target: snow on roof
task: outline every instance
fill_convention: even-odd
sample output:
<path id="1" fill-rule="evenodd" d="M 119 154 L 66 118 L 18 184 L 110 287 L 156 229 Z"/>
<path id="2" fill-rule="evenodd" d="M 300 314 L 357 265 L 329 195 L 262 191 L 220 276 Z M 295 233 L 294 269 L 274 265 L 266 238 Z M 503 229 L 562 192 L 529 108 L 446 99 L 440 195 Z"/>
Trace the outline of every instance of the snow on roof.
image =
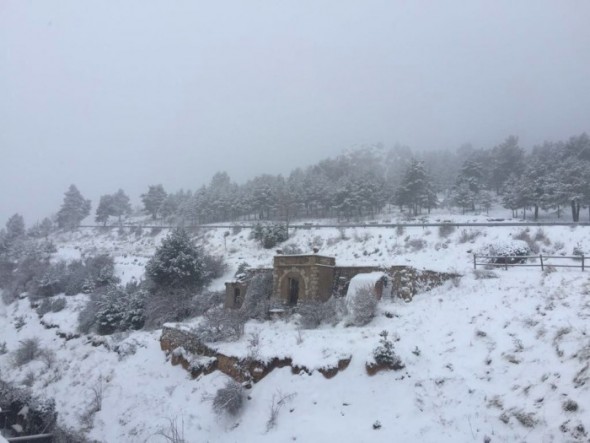
<path id="1" fill-rule="evenodd" d="M 362 273 L 358 274 L 351 279 L 348 286 L 347 295 L 356 293 L 359 289 L 368 286 L 368 285 L 373 286 L 382 278 L 386 275 L 384 272 L 375 271 L 375 272 L 366 273 Z"/>

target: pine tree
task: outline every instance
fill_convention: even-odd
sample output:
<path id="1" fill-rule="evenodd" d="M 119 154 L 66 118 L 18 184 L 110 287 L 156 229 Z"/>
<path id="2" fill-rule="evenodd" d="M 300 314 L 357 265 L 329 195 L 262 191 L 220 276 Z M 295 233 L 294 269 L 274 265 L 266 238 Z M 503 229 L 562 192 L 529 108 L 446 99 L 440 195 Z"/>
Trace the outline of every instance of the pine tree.
<path id="1" fill-rule="evenodd" d="M 24 237 L 25 233 L 25 224 L 23 216 L 17 213 L 10 217 L 6 224 L 6 239 L 10 242 L 19 238 Z"/>
<path id="2" fill-rule="evenodd" d="M 207 274 L 205 270 L 205 255 L 201 248 L 195 246 L 185 230 L 181 228 L 177 228 L 171 232 L 169 236 L 163 240 L 161 245 L 156 251 L 154 256 L 149 260 L 146 266 L 146 274 L 151 280 L 157 288 L 162 289 L 166 288 L 173 289 L 186 289 L 197 288 L 206 283 L 207 278 Z"/>
<path id="3" fill-rule="evenodd" d="M 126 215 L 131 213 L 131 208 L 130 199 L 122 189 L 119 189 L 116 193 L 112 195 L 112 211 L 111 215 L 117 217 L 120 224 L 122 216 Z"/>
<path id="4" fill-rule="evenodd" d="M 161 184 L 156 185 L 150 185 L 147 193 L 140 196 L 144 205 L 145 212 L 151 215 L 154 221 L 160 213 L 163 204 L 167 196 L 166 192 Z"/>
<path id="5" fill-rule="evenodd" d="M 112 195 L 104 195 L 100 197 L 99 204 L 96 210 L 95 221 L 101 223 L 106 224 L 108 220 L 109 216 L 113 215 L 114 210 L 113 205 L 113 199 Z"/>
<path id="6" fill-rule="evenodd" d="M 83 219 L 89 215 L 91 207 L 91 201 L 83 198 L 76 186 L 72 184 L 66 192 L 64 196 L 64 199 L 61 207 L 57 214 L 57 221 L 58 227 L 66 229 L 73 229 L 77 227 Z"/>
<path id="7" fill-rule="evenodd" d="M 396 193 L 396 203 L 401 206 L 406 205 L 412 210 L 413 215 L 418 215 L 422 207 L 432 208 L 436 206 L 436 196 L 434 192 L 430 178 L 427 173 L 423 162 L 413 159 L 406 170 L 399 188 Z"/>

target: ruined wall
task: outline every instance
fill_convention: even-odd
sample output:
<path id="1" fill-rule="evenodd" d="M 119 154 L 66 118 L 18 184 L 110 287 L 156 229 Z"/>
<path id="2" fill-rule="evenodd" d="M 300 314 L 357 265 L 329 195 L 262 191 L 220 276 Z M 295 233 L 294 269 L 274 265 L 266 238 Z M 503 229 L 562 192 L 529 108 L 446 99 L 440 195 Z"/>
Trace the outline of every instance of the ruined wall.
<path id="1" fill-rule="evenodd" d="M 224 306 L 226 308 L 230 308 L 237 309 L 241 307 L 248 287 L 248 282 L 242 281 L 236 281 L 232 282 L 225 282 L 226 292 Z"/>
<path id="2" fill-rule="evenodd" d="M 350 280 L 355 276 L 362 273 L 381 272 L 387 272 L 387 270 L 381 267 L 369 266 L 359 266 L 341 267 L 339 266 L 334 268 L 334 275 L 331 294 L 337 297 L 342 297 L 346 295 Z"/>
<path id="3" fill-rule="evenodd" d="M 172 365 L 180 365 L 195 378 L 203 374 L 209 374 L 215 371 L 220 371 L 238 382 L 250 384 L 258 382 L 276 368 L 291 367 L 292 374 L 299 374 L 302 370 L 310 375 L 313 371 L 303 366 L 295 365 L 291 358 L 274 358 L 267 362 L 260 361 L 253 359 L 240 359 L 220 353 L 201 343 L 192 332 L 169 326 L 164 326 L 160 340 L 161 349 L 169 355 Z M 316 369 L 327 378 L 332 378 L 339 372 L 345 370 L 353 357 L 350 355 L 330 365 Z"/>
<path id="4" fill-rule="evenodd" d="M 250 282 L 256 275 L 273 272 L 273 270 L 268 268 L 255 268 L 253 269 L 249 269 L 244 273 L 243 277 L 237 280 L 225 283 L 226 292 L 225 296 L 224 307 L 226 308 L 239 309 L 242 305 Z M 236 299 L 235 289 L 239 289 L 240 293 L 237 301 Z"/>
<path id="5" fill-rule="evenodd" d="M 334 267 L 322 266 L 317 266 L 317 299 L 321 301 L 327 301 L 331 297 L 332 293 L 332 289 L 334 282 Z"/>
<path id="6" fill-rule="evenodd" d="M 409 302 L 418 292 L 428 291 L 433 288 L 441 285 L 445 282 L 454 278 L 460 278 L 459 274 L 420 270 L 405 266 L 393 266 L 387 271 L 392 281 L 392 295 L 402 298 Z"/>

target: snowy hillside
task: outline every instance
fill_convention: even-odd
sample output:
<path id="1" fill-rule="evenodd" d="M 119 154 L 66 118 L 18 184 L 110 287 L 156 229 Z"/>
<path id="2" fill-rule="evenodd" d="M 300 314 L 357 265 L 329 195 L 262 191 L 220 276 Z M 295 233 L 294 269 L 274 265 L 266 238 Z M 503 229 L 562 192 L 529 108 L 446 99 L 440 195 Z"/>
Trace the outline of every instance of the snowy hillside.
<path id="1" fill-rule="evenodd" d="M 102 337 L 77 335 L 77 315 L 89 297 L 83 294 L 68 296 L 65 310 L 39 317 L 25 297 L 9 305 L 0 304 L 0 344 L 6 342 L 7 353 L 0 355 L 0 379 L 30 385 L 34 391 L 55 400 L 61 424 L 86 431 L 88 437 L 103 442 L 166 442 L 174 427 L 182 433 L 186 442 L 289 441 L 312 442 L 375 442 L 406 441 L 441 442 L 590 441 L 590 337 L 587 332 L 590 316 L 590 279 L 579 267 L 542 270 L 536 267 L 474 272 L 472 254 L 494 245 L 523 241 L 545 255 L 571 255 L 575 247 L 586 252 L 590 243 L 590 228 L 582 227 L 413 228 L 397 229 L 374 228 L 297 229 L 280 248 L 304 254 L 318 247 L 321 254 L 335 257 L 338 265 L 408 265 L 421 269 L 455 272 L 463 276 L 417 296 L 410 302 L 384 297 L 373 321 L 364 327 L 322 325 L 319 329 L 301 329 L 294 320 L 250 321 L 238 342 L 210 344 L 216 349 L 240 358 L 255 352 L 258 359 L 291 358 L 293 365 L 306 369 L 294 374 L 290 367 L 277 368 L 249 389 L 243 410 L 236 417 L 214 414 L 211 399 L 229 378 L 218 371 L 192 379 L 181 366 L 173 366 L 159 344 L 161 331 L 139 331 Z M 72 259 L 105 251 L 115 257 L 117 275 L 125 282 L 141 279 L 145 264 L 167 231 L 154 235 L 82 230 L 54 236 L 55 258 Z M 197 237 L 211 254 L 223 256 L 229 268 L 225 276 L 214 281 L 211 288 L 221 290 L 243 261 L 254 267 L 270 267 L 275 251 L 262 249 L 246 229 L 202 231 Z M 368 376 L 366 368 L 384 330 L 388 332 L 404 368 Z M 43 348 L 54 351 L 53 361 L 38 359 L 16 368 L 13 362 L 14 352 L 23 340 L 38 337 Z M 344 358 L 350 358 L 350 364 L 329 380 L 318 371 Z M 94 408 L 100 392 L 100 408 Z"/>

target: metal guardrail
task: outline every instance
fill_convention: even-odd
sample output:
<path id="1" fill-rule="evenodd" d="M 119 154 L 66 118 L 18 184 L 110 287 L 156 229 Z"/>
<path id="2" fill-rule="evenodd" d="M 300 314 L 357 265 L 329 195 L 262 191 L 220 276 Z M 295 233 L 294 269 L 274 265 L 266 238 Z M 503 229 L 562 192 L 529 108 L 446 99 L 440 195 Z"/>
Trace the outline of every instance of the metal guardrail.
<path id="1" fill-rule="evenodd" d="M 541 267 L 542 270 L 549 266 L 556 268 L 580 268 L 583 272 L 585 269 L 585 256 L 583 255 L 568 256 L 536 255 L 520 256 L 514 255 L 498 256 L 473 254 L 473 261 L 474 269 L 477 269 L 477 266 L 486 266 L 498 267 L 506 269 L 509 267 Z M 548 263 L 547 260 L 553 260 L 555 259 L 568 259 L 581 262 L 578 264 L 558 264 Z M 528 259 L 539 259 L 539 263 L 523 263 L 522 260 L 526 260 Z M 478 259 L 487 259 L 488 261 L 482 262 L 478 262 Z"/>
<path id="2" fill-rule="evenodd" d="M 14 437 L 9 437 L 11 438 L 5 437 L 5 439 L 10 443 L 18 443 L 16 442 L 26 443 L 35 441 L 37 442 L 42 441 L 51 442 L 54 434 L 37 434 L 33 435 Z"/>
<path id="3" fill-rule="evenodd" d="M 590 222 L 567 223 L 563 222 L 489 222 L 465 223 L 449 223 L 443 222 L 441 223 L 368 223 L 356 224 L 352 223 L 334 224 L 290 224 L 288 229 L 305 229 L 332 228 L 390 228 L 423 227 L 421 228 L 446 226 L 453 227 L 539 227 L 562 226 L 568 227 L 581 226 L 590 226 Z M 182 225 L 152 225 L 130 224 L 107 225 L 109 226 L 95 225 L 80 225 L 79 228 L 91 228 L 108 229 L 121 228 L 162 229 L 173 229 Z M 188 225 L 182 226 L 186 229 L 225 229 L 242 228 L 244 229 L 253 228 L 258 224 L 202 224 L 200 225 Z"/>

